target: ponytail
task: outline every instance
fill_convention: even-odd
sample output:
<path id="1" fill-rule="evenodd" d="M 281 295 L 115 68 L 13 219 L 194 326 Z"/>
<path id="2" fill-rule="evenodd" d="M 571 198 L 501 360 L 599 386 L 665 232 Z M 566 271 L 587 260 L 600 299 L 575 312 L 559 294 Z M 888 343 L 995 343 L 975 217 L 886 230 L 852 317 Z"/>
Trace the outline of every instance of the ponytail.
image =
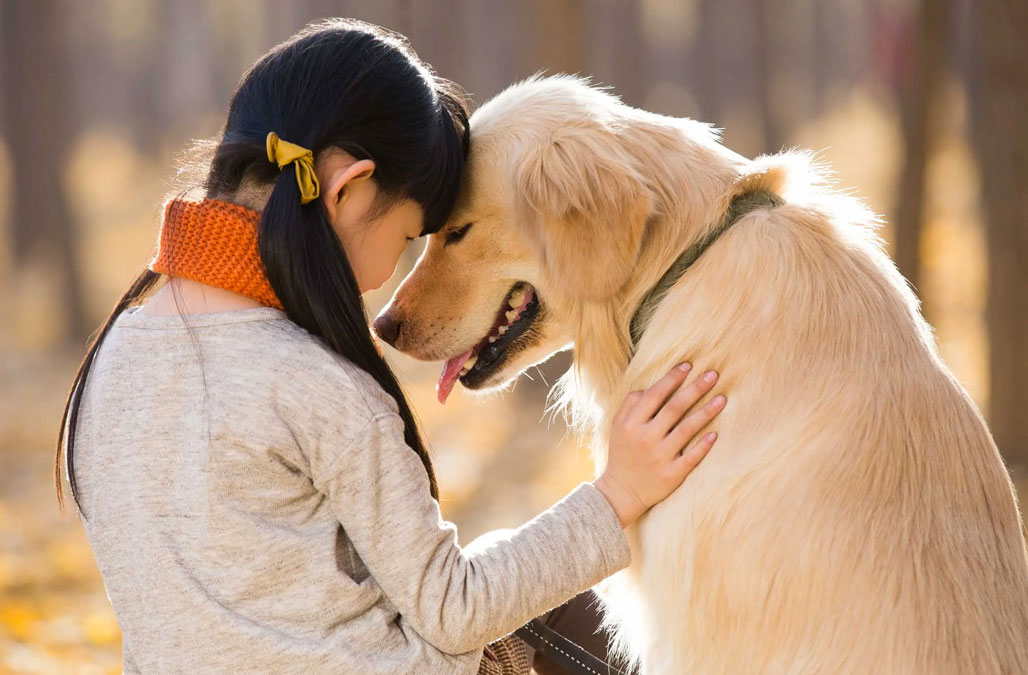
<path id="1" fill-rule="evenodd" d="M 369 328 L 366 310 L 357 281 L 344 249 L 319 200 L 301 206 L 299 189 L 291 171 L 284 171 L 280 175 L 264 208 L 258 229 L 258 250 L 270 283 L 291 320 L 325 342 L 328 347 L 371 375 L 396 402 L 405 428 L 405 442 L 418 455 L 428 474 L 432 496 L 438 500 L 438 489 L 431 461 L 409 404 L 399 383 L 377 348 Z"/>

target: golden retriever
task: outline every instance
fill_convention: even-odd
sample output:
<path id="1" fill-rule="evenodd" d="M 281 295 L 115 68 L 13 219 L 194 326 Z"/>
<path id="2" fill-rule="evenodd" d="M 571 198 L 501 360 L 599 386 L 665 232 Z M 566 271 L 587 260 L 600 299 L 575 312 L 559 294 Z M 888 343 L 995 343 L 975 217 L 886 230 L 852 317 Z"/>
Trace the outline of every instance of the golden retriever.
<path id="1" fill-rule="evenodd" d="M 375 324 L 395 347 L 420 359 L 447 359 L 438 387 L 441 401 L 458 379 L 469 390 L 499 387 L 560 349 L 574 348 L 574 365 L 561 384 L 572 422 L 592 436 L 596 467 L 604 466 L 608 420 L 628 392 L 646 387 L 678 361 L 692 361 L 695 374 L 716 367 L 731 403 L 715 423 L 721 435 L 714 450 L 678 490 L 628 530 L 633 562 L 600 586 L 619 646 L 648 673 L 926 673 L 1028 673 L 1028 556 L 1012 483 L 980 412 L 940 358 L 914 293 L 883 251 L 876 220 L 857 200 L 834 191 L 805 154 L 786 153 L 749 160 L 725 148 L 707 124 L 640 111 L 574 77 L 533 78 L 506 89 L 474 113 L 466 187 L 446 228 L 429 238 L 423 255 Z M 656 304 L 643 310 L 643 333 L 634 346 L 629 327 L 641 302 L 679 255 L 720 223 L 735 196 L 768 192 L 782 199 L 749 210 L 708 247 Z"/>

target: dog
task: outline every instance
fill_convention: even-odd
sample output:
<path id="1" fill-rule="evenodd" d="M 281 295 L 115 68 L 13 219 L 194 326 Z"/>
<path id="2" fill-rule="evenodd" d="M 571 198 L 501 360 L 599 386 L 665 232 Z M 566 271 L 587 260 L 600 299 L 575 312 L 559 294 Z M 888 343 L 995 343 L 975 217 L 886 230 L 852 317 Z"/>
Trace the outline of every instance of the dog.
<path id="1" fill-rule="evenodd" d="M 509 87 L 474 112 L 465 186 L 445 229 L 429 237 L 422 256 L 375 323 L 377 333 L 396 348 L 421 360 L 446 360 L 437 390 L 443 402 L 457 380 L 468 390 L 495 389 L 558 351 L 572 348 L 574 359 L 557 395 L 574 426 L 590 438 L 597 472 L 604 467 L 610 418 L 628 393 L 649 386 L 678 361 L 691 361 L 697 374 L 714 367 L 731 403 L 715 422 L 719 443 L 679 489 L 628 529 L 632 564 L 600 585 L 616 646 L 647 673 L 969 673 L 1028 673 L 1028 554 L 1012 483 L 981 414 L 940 357 L 915 295 L 883 250 L 878 219 L 857 200 L 836 190 L 810 155 L 793 151 L 750 160 L 724 147 L 709 124 L 639 111 L 580 78 L 536 77 Z"/>

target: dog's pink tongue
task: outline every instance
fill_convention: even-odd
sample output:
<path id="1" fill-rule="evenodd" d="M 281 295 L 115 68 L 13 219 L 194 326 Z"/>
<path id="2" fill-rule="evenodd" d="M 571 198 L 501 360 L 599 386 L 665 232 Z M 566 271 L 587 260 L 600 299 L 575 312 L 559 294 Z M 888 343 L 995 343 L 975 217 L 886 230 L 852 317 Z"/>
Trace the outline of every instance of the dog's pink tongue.
<path id="1" fill-rule="evenodd" d="M 444 405 L 455 384 L 460 371 L 467 359 L 471 356 L 473 349 L 469 349 L 468 351 L 460 355 L 450 359 L 445 363 L 439 380 L 437 386 L 437 396 L 440 403 Z"/>

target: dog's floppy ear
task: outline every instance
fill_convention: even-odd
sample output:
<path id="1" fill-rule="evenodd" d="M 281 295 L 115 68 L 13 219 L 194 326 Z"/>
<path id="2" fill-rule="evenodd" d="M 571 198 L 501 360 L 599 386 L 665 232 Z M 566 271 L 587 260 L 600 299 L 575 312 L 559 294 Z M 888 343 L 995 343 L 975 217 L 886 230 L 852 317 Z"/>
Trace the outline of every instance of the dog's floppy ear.
<path id="1" fill-rule="evenodd" d="M 557 284 L 576 297 L 595 300 L 611 296 L 627 282 L 638 256 L 645 227 L 652 207 L 651 200 L 633 159 L 625 150 L 616 130 L 604 125 L 573 123 L 570 127 L 553 131 L 551 138 L 525 143 L 523 151 L 513 158 L 516 194 L 515 220 L 543 262 L 543 273 L 552 284 Z"/>

